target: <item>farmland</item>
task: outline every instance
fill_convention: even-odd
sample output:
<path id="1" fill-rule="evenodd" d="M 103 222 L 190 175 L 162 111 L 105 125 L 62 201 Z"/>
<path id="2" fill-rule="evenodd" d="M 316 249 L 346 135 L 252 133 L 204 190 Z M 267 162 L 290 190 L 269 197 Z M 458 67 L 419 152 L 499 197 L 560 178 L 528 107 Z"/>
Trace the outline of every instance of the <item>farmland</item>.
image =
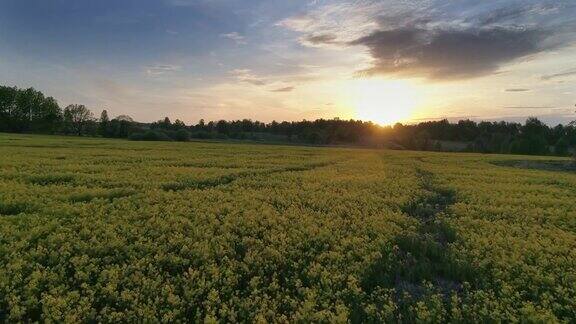
<path id="1" fill-rule="evenodd" d="M 422 322 L 519 321 L 568 322 L 576 320 L 576 172 L 516 167 L 514 161 L 563 161 L 559 158 L 488 155 L 215 143 L 150 143 L 68 137 L 0 134 L 0 321 L 135 322 L 175 321 L 238 322 L 379 322 L 383 321 Z"/>

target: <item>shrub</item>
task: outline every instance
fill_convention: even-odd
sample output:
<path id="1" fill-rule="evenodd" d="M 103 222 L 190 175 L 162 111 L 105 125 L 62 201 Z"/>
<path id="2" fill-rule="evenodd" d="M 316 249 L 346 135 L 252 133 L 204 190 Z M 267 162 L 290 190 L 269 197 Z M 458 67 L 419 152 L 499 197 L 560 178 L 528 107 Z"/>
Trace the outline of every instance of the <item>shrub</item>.
<path id="1" fill-rule="evenodd" d="M 148 130 L 148 131 L 141 133 L 140 132 L 131 134 L 129 138 L 130 140 L 141 141 L 171 141 L 172 139 L 167 135 L 163 132 L 158 130 Z"/>
<path id="2" fill-rule="evenodd" d="M 179 129 L 179 130 L 175 132 L 173 139 L 177 141 L 185 142 L 190 140 L 190 134 L 187 130 L 183 129 Z"/>

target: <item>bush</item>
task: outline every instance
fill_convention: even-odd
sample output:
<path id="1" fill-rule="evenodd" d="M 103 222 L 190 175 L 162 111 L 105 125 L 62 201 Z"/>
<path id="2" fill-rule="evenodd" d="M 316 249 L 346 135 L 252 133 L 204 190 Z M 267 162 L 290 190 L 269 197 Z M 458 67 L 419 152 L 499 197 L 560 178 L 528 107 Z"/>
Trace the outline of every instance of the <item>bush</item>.
<path id="1" fill-rule="evenodd" d="M 149 130 L 145 132 L 140 132 L 131 134 L 129 137 L 130 140 L 141 141 L 171 141 L 172 139 L 167 135 L 164 132 L 156 130 Z"/>
<path id="2" fill-rule="evenodd" d="M 175 132 L 173 138 L 174 140 L 183 142 L 191 140 L 190 139 L 190 134 L 187 130 L 183 129 L 179 129 L 179 130 Z"/>
<path id="3" fill-rule="evenodd" d="M 191 138 L 200 139 L 209 139 L 213 138 L 213 137 L 212 133 L 203 130 L 194 131 L 191 135 L 190 134 Z"/>

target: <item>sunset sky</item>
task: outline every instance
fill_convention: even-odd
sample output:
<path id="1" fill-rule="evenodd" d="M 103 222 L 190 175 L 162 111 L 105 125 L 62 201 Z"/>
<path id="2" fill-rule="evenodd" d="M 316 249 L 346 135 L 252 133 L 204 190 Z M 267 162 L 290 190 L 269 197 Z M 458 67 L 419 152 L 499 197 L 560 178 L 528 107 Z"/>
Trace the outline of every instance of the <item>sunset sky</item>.
<path id="1" fill-rule="evenodd" d="M 193 124 L 202 118 L 208 120 L 249 118 L 262 121 L 311 119 L 336 117 L 370 120 L 383 124 L 420 121 L 429 119 L 522 120 L 529 116 L 537 116 L 551 124 L 576 119 L 576 0 L 489 0 L 411 0 L 353 1 L 217 0 L 0 0 L 0 84 L 24 87 L 32 86 L 57 99 L 62 106 L 72 103 L 84 103 L 97 114 L 106 108 L 112 116 L 127 114 L 140 121 L 152 121 L 167 116 Z"/>

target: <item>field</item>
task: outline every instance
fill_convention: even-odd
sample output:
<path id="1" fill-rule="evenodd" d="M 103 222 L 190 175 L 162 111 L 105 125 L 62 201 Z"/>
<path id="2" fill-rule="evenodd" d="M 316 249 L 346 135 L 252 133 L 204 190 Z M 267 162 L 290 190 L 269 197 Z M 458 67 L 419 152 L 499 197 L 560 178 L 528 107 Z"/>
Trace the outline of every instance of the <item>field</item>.
<path id="1" fill-rule="evenodd" d="M 491 322 L 495 321 L 570 322 L 576 321 L 576 172 L 515 168 L 513 160 L 550 160 L 554 158 L 279 146 L 214 143 L 149 143 L 98 139 L 0 134 L 0 321 L 133 322 L 181 321 L 230 322 L 242 321 L 259 322 Z"/>

